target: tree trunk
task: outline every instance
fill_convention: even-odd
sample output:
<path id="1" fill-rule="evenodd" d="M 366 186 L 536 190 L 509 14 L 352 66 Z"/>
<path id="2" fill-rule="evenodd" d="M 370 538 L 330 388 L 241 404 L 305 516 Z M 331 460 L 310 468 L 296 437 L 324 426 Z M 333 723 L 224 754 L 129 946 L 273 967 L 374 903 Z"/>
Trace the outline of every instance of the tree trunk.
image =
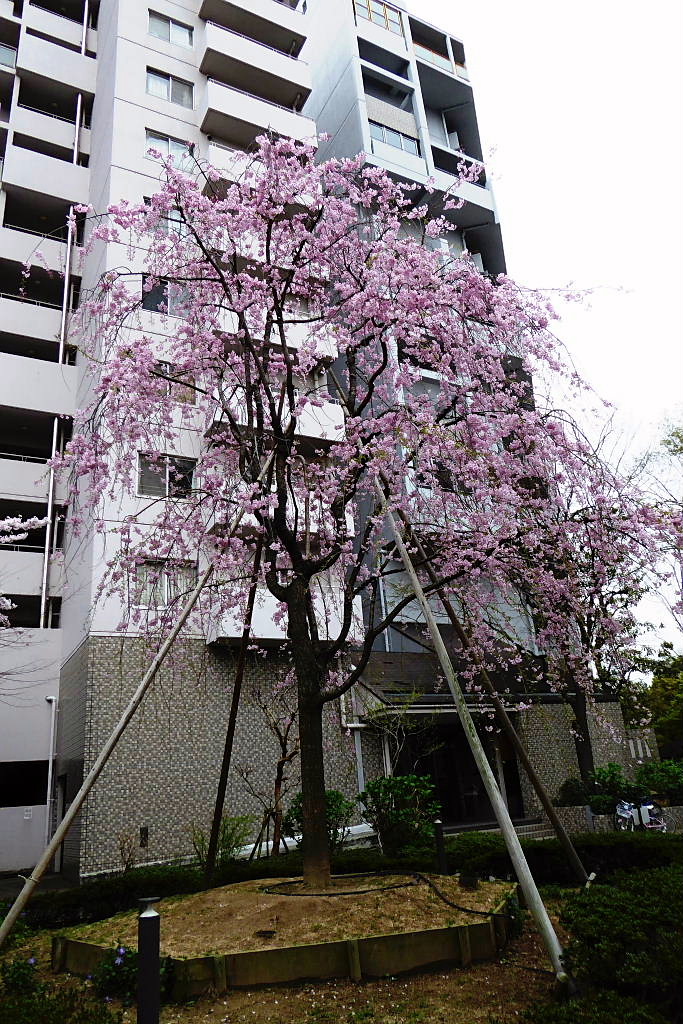
<path id="1" fill-rule="evenodd" d="M 271 851 L 271 856 L 278 856 L 280 851 L 280 846 L 282 827 L 282 784 L 284 772 L 284 765 L 282 760 L 278 760 L 274 788 L 273 821 L 274 830 Z"/>
<path id="2" fill-rule="evenodd" d="M 326 820 L 326 807 L 323 750 L 323 734 L 322 723 L 323 707 L 322 694 L 325 678 L 317 659 L 307 617 L 308 586 L 302 579 L 291 586 L 288 598 L 288 631 L 297 678 L 299 732 L 300 742 L 303 837 L 303 881 L 312 889 L 327 888 L 330 884 L 331 862 Z"/>
<path id="3" fill-rule="evenodd" d="M 587 784 L 591 781 L 595 766 L 588 722 L 588 705 L 585 693 L 579 689 L 575 692 L 567 694 L 567 700 L 575 715 L 573 726 L 575 737 L 575 744 L 579 769 L 582 780 Z"/>

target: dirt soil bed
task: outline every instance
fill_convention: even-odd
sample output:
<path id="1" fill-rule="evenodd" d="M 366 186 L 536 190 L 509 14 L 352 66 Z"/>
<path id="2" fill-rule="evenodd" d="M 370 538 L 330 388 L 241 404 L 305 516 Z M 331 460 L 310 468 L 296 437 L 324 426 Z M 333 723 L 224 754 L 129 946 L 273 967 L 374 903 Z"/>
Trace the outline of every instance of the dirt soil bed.
<path id="1" fill-rule="evenodd" d="M 283 891 L 265 892 L 283 882 L 287 893 L 300 893 L 301 887 L 281 879 L 249 881 L 186 896 L 164 899 L 160 904 L 162 953 L 176 958 L 270 948 L 472 923 L 482 918 L 448 906 L 425 882 L 392 888 L 412 880 L 404 876 L 337 879 L 333 890 L 337 895 L 290 895 Z M 135 946 L 137 939 L 137 911 L 130 911 L 100 922 L 64 930 L 67 936 L 109 947 L 119 943 Z M 486 882 L 475 891 L 461 889 L 453 877 L 432 876 L 439 889 L 449 900 L 463 907 L 484 911 L 492 911 L 510 890 L 510 882 Z M 355 894 L 348 892 L 350 888 L 372 890 Z"/>

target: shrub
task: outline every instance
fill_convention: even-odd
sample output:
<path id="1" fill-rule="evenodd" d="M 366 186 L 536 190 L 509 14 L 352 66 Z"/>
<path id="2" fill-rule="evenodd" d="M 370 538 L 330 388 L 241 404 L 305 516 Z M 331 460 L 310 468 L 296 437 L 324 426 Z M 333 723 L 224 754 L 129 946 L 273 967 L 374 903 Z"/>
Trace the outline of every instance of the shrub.
<path id="1" fill-rule="evenodd" d="M 246 843 L 252 835 L 254 822 L 251 816 L 234 816 L 224 815 L 221 820 L 218 839 L 216 858 L 216 865 L 221 866 L 236 858 L 237 854 Z M 205 830 L 202 826 L 192 823 L 189 828 L 191 840 L 200 868 L 204 870 L 206 865 L 210 835 L 210 830 Z"/>
<path id="2" fill-rule="evenodd" d="M 683 840 L 680 836 L 642 833 L 615 833 L 589 833 L 573 836 L 572 841 L 587 871 L 596 871 L 601 881 L 621 870 L 641 870 L 683 863 Z M 446 843 L 450 869 L 486 878 L 490 875 L 504 878 L 513 875 L 513 868 L 502 837 L 496 834 L 472 832 L 447 838 Z M 522 847 L 537 884 L 575 884 L 575 878 L 557 839 L 543 840 L 522 840 Z"/>
<path id="3" fill-rule="evenodd" d="M 589 801 L 589 793 L 587 785 L 581 779 L 570 777 L 563 782 L 560 788 L 557 796 L 553 802 L 558 807 L 587 805 Z"/>
<path id="4" fill-rule="evenodd" d="M 393 856 L 408 848 L 424 848 L 433 846 L 434 820 L 439 816 L 440 808 L 436 799 L 433 782 L 427 777 L 414 775 L 380 777 L 369 783 L 359 798 L 365 809 L 365 817 L 378 834 L 382 850 L 386 855 Z"/>
<path id="5" fill-rule="evenodd" d="M 591 795 L 589 801 L 592 813 L 598 815 L 607 815 L 615 813 L 617 800 L 612 796 L 603 794 Z"/>
<path id="6" fill-rule="evenodd" d="M 94 1002 L 82 989 L 75 987 L 56 987 L 52 985 L 42 984 L 36 991 L 28 993 L 10 993 L 6 992 L 2 994 L 2 1024 L 122 1024 L 123 1017 L 121 1012 L 114 1013 L 103 1003 Z"/>
<path id="7" fill-rule="evenodd" d="M 656 1009 L 648 1007 L 632 999 L 610 991 L 604 991 L 563 1003 L 551 1003 L 535 1007 L 522 1015 L 521 1020 L 537 1024 L 667 1024 L 666 1019 Z"/>
<path id="8" fill-rule="evenodd" d="M 340 792 L 336 790 L 326 790 L 326 819 L 330 850 L 333 854 L 340 849 L 348 833 L 350 823 L 356 809 L 356 801 L 348 799 Z M 297 844 L 301 844 L 301 836 L 303 828 L 303 815 L 302 794 L 298 793 L 294 798 L 283 821 L 283 830 L 286 835 L 297 839 Z"/>
<path id="9" fill-rule="evenodd" d="M 109 951 L 94 971 L 92 979 L 96 992 L 101 996 L 118 998 L 128 1005 L 135 1001 L 137 993 L 139 955 L 137 951 L 118 942 L 116 947 Z M 168 1000 L 172 983 L 172 971 L 170 957 L 160 959 L 161 1002 Z"/>
<path id="10" fill-rule="evenodd" d="M 636 781 L 648 791 L 665 798 L 672 804 L 677 805 L 683 804 L 683 761 L 669 760 L 659 761 L 651 761 L 640 765 L 636 773 Z"/>
<path id="11" fill-rule="evenodd" d="M 562 912 L 562 922 L 568 926 L 572 937 L 566 953 L 566 962 L 579 981 L 597 989 L 609 988 L 665 1010 L 683 1004 L 683 979 L 680 972 L 683 959 L 683 934 L 680 929 L 680 908 L 683 891 L 683 866 L 676 865 L 632 874 L 620 873 L 614 875 L 609 885 L 595 885 L 570 899 Z"/>
<path id="12" fill-rule="evenodd" d="M 36 992 L 40 984 L 37 969 L 37 962 L 35 957 L 17 958 L 11 961 L 7 960 L 0 962 L 0 981 L 5 992 L 15 994 Z"/>

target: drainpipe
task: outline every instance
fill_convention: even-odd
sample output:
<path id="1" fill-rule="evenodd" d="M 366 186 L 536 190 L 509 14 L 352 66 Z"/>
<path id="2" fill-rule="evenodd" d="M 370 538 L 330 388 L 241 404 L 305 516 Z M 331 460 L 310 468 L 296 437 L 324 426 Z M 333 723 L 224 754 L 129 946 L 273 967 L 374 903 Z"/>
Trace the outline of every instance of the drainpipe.
<path id="1" fill-rule="evenodd" d="M 44 547 L 41 589 L 40 628 L 47 628 L 48 589 L 49 579 L 49 563 L 51 551 L 51 539 L 54 526 L 53 521 L 54 509 L 55 475 L 54 467 L 51 466 L 49 472 L 47 502 L 47 521 Z M 53 460 L 57 451 L 57 445 L 59 418 L 55 416 L 53 422 L 52 452 L 51 456 Z"/>
<path id="2" fill-rule="evenodd" d="M 71 278 L 71 267 L 73 248 L 73 237 L 74 227 L 72 220 L 74 213 L 73 205 L 70 205 L 67 221 L 67 236 L 63 288 L 62 305 L 60 325 L 58 363 L 63 363 L 65 354 Z"/>
<path id="3" fill-rule="evenodd" d="M 80 51 L 82 55 L 85 55 L 87 47 L 87 37 L 89 18 L 89 4 L 88 0 L 85 0 L 84 6 L 82 28 L 81 48 Z"/>
<path id="4" fill-rule="evenodd" d="M 83 104 L 82 93 L 78 92 L 76 103 L 75 128 L 72 157 L 72 163 L 77 165 L 79 156 L 80 142 L 80 132 L 83 109 Z"/>
<path id="5" fill-rule="evenodd" d="M 55 728 L 57 705 L 56 697 L 51 695 L 44 698 L 51 706 L 50 734 L 49 745 L 47 790 L 46 801 L 46 810 L 44 840 L 44 845 L 47 846 L 50 838 L 52 791 L 53 770 L 54 760 L 54 744 Z"/>

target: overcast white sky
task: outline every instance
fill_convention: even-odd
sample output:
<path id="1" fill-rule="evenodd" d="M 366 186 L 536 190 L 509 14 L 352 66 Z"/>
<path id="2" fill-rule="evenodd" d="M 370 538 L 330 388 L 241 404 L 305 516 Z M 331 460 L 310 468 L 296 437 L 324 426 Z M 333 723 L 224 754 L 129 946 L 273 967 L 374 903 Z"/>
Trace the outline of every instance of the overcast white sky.
<path id="1" fill-rule="evenodd" d="M 565 308 L 560 333 L 580 370 L 601 396 L 614 403 L 634 447 L 643 447 L 660 435 L 666 419 L 683 418 L 683 244 L 683 76 L 682 71 L 683 5 L 680 0 L 656 0 L 648 5 L 634 0 L 580 0 L 553 4 L 539 0 L 455 2 L 451 0 L 409 0 L 414 12 L 463 39 L 502 226 L 509 271 L 518 281 L 536 287 L 560 288 L 570 283 L 593 290 L 589 309 Z"/>
<path id="2" fill-rule="evenodd" d="M 510 274 L 525 285 L 555 289 L 570 284 L 593 290 L 588 305 L 558 308 L 564 317 L 557 329 L 578 369 L 600 396 L 612 402 L 624 442 L 635 455 L 657 444 L 669 422 L 683 423 L 683 10 L 682 0 L 655 0 L 648 5 L 634 0 L 575 0 L 553 4 L 539 0 L 468 0 L 409 0 L 412 11 L 464 40 L 484 148 L 495 191 Z M 664 625 L 649 642 L 668 638 L 681 648 L 681 636 L 659 603 L 650 600 L 642 610 L 643 618 Z"/>

